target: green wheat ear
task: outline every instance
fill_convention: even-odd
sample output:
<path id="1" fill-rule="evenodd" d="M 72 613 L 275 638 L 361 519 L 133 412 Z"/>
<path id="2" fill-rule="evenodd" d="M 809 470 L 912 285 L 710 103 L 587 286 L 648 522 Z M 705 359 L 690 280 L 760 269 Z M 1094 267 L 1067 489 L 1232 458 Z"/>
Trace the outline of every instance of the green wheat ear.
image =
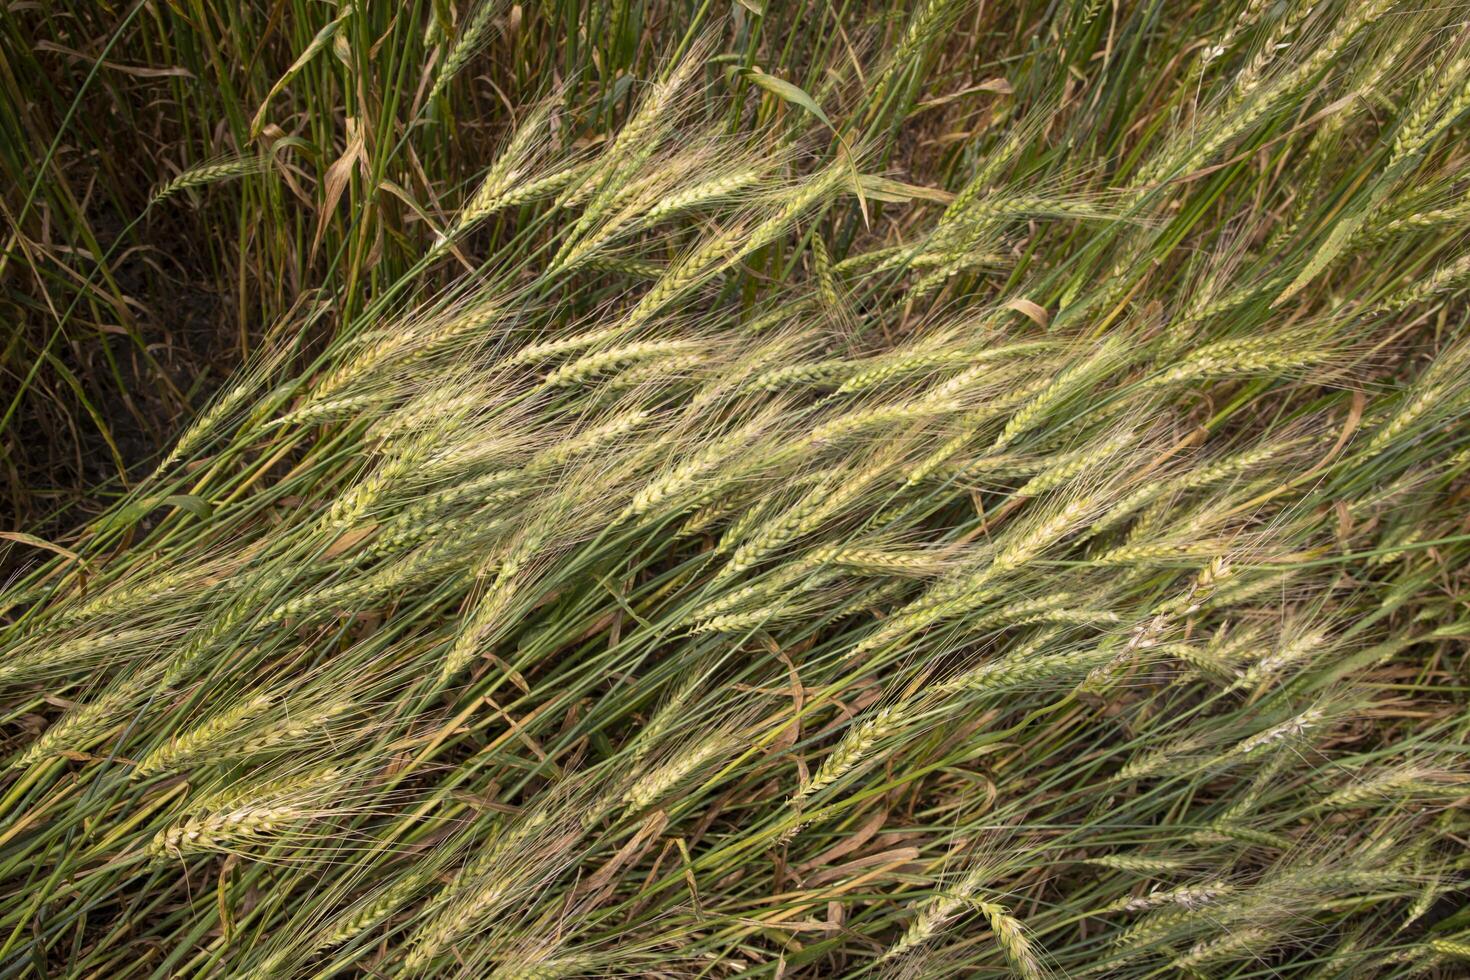
<path id="1" fill-rule="evenodd" d="M 183 171 L 157 188 L 149 200 L 149 208 L 188 190 L 263 172 L 269 167 L 269 159 L 256 155 L 249 155 L 203 163 Z"/>

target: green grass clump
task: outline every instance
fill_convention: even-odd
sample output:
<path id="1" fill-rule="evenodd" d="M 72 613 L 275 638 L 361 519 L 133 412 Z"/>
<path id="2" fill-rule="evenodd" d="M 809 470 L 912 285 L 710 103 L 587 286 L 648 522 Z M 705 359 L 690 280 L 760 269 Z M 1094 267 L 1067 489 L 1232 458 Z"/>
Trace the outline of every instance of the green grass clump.
<path id="1" fill-rule="evenodd" d="M 878 5 L 271 5 L 209 28 L 209 4 L 157 5 L 238 54 L 299 42 L 257 95 L 200 94 L 199 118 L 234 134 L 236 154 L 157 182 L 148 210 L 237 185 L 241 233 L 278 263 L 251 265 L 273 319 L 230 379 L 106 509 L 0 591 L 5 767 L 0 783 L 0 976 L 151 977 L 1276 977 L 1459 976 L 1470 956 L 1466 670 L 1470 383 L 1465 132 L 1470 76 L 1462 9 L 1402 3 L 933 3 Z M 469 164 L 454 143 L 473 77 L 495 91 L 493 149 Z M 243 155 L 269 127 L 323 165 L 309 193 L 297 168 Z M 331 206 L 288 219 L 299 191 Z M 385 217 L 384 186 L 416 219 Z"/>

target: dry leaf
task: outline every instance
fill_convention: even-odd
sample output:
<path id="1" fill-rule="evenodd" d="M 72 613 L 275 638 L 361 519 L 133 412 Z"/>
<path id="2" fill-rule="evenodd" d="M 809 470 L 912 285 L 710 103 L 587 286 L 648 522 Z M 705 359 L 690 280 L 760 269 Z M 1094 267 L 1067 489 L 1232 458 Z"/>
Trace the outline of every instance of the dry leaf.
<path id="1" fill-rule="evenodd" d="M 1050 317 L 1045 308 L 1034 302 L 1023 298 L 1016 298 L 1004 303 L 1005 307 L 1023 314 L 1044 329 L 1048 327 L 1050 322 Z"/>
<path id="2" fill-rule="evenodd" d="M 323 181 L 323 200 L 320 206 L 319 218 L 311 249 L 311 255 L 313 259 L 336 206 L 345 190 L 353 168 L 362 156 L 365 148 L 365 133 L 355 117 L 347 117 L 347 144 L 341 156 L 328 168 Z"/>

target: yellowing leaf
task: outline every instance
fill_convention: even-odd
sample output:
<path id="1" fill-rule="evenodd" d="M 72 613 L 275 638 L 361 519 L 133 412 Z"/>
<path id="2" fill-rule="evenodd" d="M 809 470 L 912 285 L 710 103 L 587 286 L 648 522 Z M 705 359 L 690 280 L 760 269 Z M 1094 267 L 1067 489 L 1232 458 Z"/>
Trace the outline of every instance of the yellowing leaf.
<path id="1" fill-rule="evenodd" d="M 71 560 L 86 565 L 85 561 L 75 552 L 66 548 L 23 532 L 16 532 L 0 531 L 0 539 L 27 545 L 59 554 Z"/>
<path id="2" fill-rule="evenodd" d="M 814 115 L 830 129 L 837 132 L 828 116 L 813 98 L 800 87 L 786 80 L 765 73 L 758 68 L 742 69 L 739 74 L 756 86 L 775 95 L 782 100 L 799 106 Z"/>
<path id="3" fill-rule="evenodd" d="M 258 136 L 264 124 L 264 118 L 270 103 L 305 66 L 314 57 L 332 41 L 340 26 L 353 10 L 352 5 L 346 5 L 338 16 L 318 31 L 312 40 L 288 69 L 274 84 L 267 94 L 251 123 L 251 138 Z"/>
<path id="4" fill-rule="evenodd" d="M 863 191 L 873 198 L 882 201 L 893 203 L 904 203 L 915 200 L 925 200 L 943 204 L 948 204 L 954 200 L 955 194 L 941 189 L 910 184 L 875 175 L 862 175 L 860 182 Z"/>
<path id="5" fill-rule="evenodd" d="M 865 225 L 870 224 L 867 206 L 861 179 L 848 143 L 818 103 L 804 90 L 795 84 L 752 67 L 739 72 L 740 76 L 748 80 L 753 84 L 787 102 L 799 106 L 812 114 L 831 130 L 838 140 L 842 154 L 852 171 L 852 186 L 860 207 Z"/>

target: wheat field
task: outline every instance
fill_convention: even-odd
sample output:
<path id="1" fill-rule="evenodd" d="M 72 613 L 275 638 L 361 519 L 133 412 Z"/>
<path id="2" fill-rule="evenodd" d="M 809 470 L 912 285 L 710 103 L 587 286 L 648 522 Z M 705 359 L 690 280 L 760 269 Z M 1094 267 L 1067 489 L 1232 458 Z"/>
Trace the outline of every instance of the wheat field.
<path id="1" fill-rule="evenodd" d="M 1470 7 L 1384 0 L 761 2 L 153 2 L 110 8 L 71 1 L 4 12 L 6 155 L 7 485 L 15 515 L 0 608 L 0 977 L 123 978 L 1459 977 L 1470 973 L 1470 663 L 1470 245 Z M 216 381 L 158 335 L 186 281 L 218 298 Z M 102 462 L 40 495 L 41 443 L 76 431 Z M 130 392 L 158 437 L 133 459 L 116 436 Z"/>

